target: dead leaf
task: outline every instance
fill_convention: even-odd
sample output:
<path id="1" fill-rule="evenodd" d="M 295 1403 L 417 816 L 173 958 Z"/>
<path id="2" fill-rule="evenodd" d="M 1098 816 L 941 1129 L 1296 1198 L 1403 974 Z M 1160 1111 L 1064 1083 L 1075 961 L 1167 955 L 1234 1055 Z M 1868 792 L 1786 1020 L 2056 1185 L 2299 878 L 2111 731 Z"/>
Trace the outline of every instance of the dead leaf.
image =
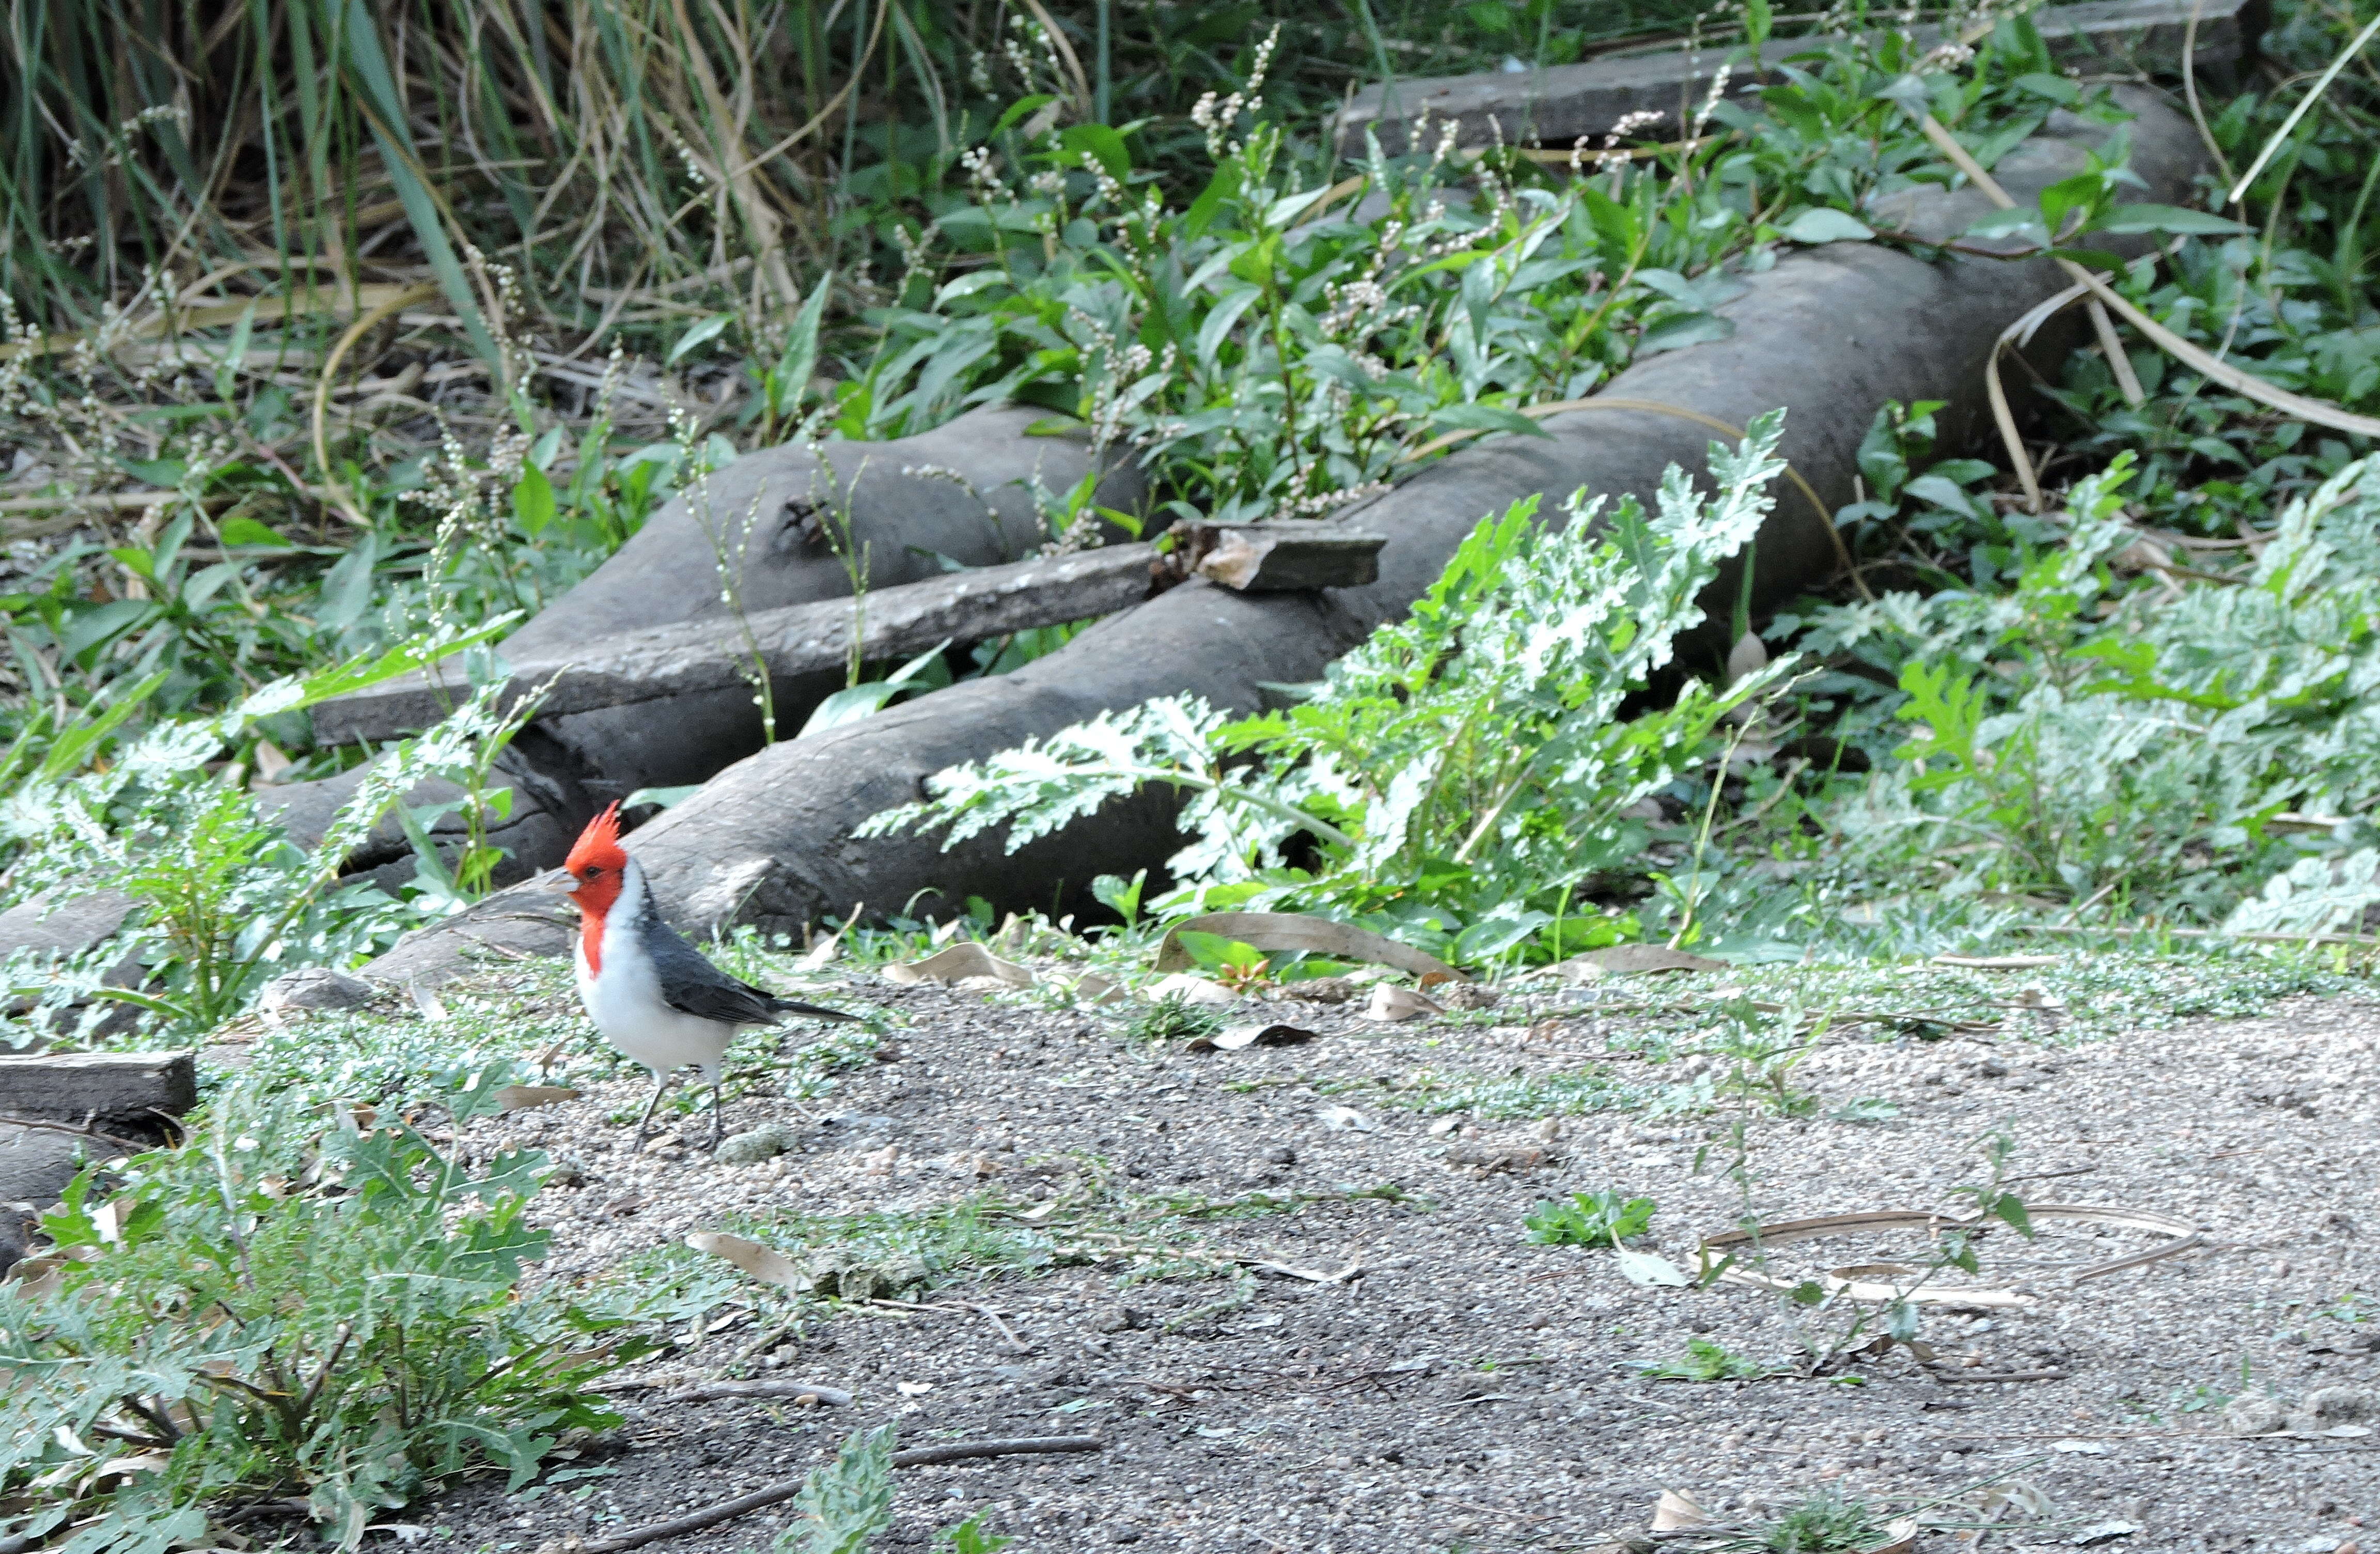
<path id="1" fill-rule="evenodd" d="M 1362 1017 L 1383 1022 L 1396 1022 L 1442 1014 L 1443 1006 L 1426 995 L 1415 990 L 1382 983 L 1375 986 Z"/>
<path id="2" fill-rule="evenodd" d="M 1221 984 L 1211 979 L 1185 973 L 1178 973 L 1160 979 L 1147 989 L 1147 997 L 1152 1002 L 1160 1002 L 1177 998 L 1185 1004 L 1207 1007 L 1227 1007 L 1238 1002 L 1238 996 Z"/>
<path id="3" fill-rule="evenodd" d="M 1657 1505 L 1650 1530 L 1656 1532 L 1680 1531 L 1708 1524 L 1712 1518 L 1688 1493 L 1670 1489 L 1663 1489 Z"/>
<path id="4" fill-rule="evenodd" d="M 278 784 L 282 775 L 295 763 L 269 739 L 259 739 L 252 747 L 255 773 L 250 784 L 252 789 Z"/>
<path id="5" fill-rule="evenodd" d="M 1652 944 L 1623 944 L 1585 953 L 1559 962 L 1553 969 L 1569 979 L 1582 981 L 1607 975 L 1727 971 L 1731 968 L 1725 963 Z"/>
<path id="6" fill-rule="evenodd" d="M 407 990 L 412 1002 L 423 1018 L 431 1023 L 442 1023 L 447 1018 L 448 1011 L 443 1001 L 433 989 L 424 988 L 415 983 L 408 983 Z"/>
<path id="7" fill-rule="evenodd" d="M 58 1293 L 62 1288 L 64 1269 L 73 1259 L 61 1256 L 44 1256 L 20 1259 L 12 1266 L 6 1277 L 17 1284 L 19 1298 L 29 1301 L 40 1301 Z"/>
<path id="8" fill-rule="evenodd" d="M 1316 1117 L 1325 1128 L 1334 1131 L 1366 1132 L 1376 1131 L 1378 1124 L 1353 1108 L 1338 1104 L 1330 1104 L 1317 1110 Z"/>
<path id="9" fill-rule="evenodd" d="M 2142 1530 L 2140 1524 L 2126 1521 L 2107 1521 L 2082 1527 L 2072 1535 L 2068 1541 L 2071 1546 L 2087 1547 L 2131 1536 Z"/>
<path id="10" fill-rule="evenodd" d="M 1183 971 L 1196 963 L 1179 936 L 1186 932 L 1208 933 L 1267 952 L 1298 952 L 1390 966 L 1417 977 L 1439 976 L 1457 980 L 1469 980 L 1461 971 L 1406 944 L 1341 923 L 1299 914 L 1250 912 L 1208 914 L 1177 924 L 1161 943 L 1154 968 L 1160 972 Z"/>
<path id="11" fill-rule="evenodd" d="M 1887 1541 L 1869 1547 L 1861 1554 L 1909 1554 L 1914 1546 L 1919 1528 L 1919 1522 L 1913 1517 L 1895 1518 L 1885 1525 L 1884 1535 Z"/>
<path id="12" fill-rule="evenodd" d="M 136 1474 L 164 1472 L 170 1463 L 170 1454 L 163 1451 L 149 1451 L 111 1459 L 95 1471 L 91 1481 L 95 1484 L 115 1477 L 128 1477 Z"/>
<path id="13" fill-rule="evenodd" d="M 561 1086 L 510 1085 L 494 1091 L 494 1099 L 502 1110 L 508 1112 L 541 1107 L 580 1098 L 582 1092 L 577 1088 Z"/>
<path id="14" fill-rule="evenodd" d="M 691 1232 L 684 1240 L 692 1249 L 724 1258 L 763 1284 L 793 1290 L 807 1289 L 811 1281 L 799 1267 L 762 1243 L 723 1232 Z"/>
<path id="15" fill-rule="evenodd" d="M 1771 660 L 1765 644 L 1756 633 L 1747 630 L 1736 642 L 1730 652 L 1726 663 L 1727 681 L 1730 686 L 1766 667 Z"/>
<path id="16" fill-rule="evenodd" d="M 1097 973 L 1085 973 L 1075 980 L 1070 990 L 1075 1001 L 1095 1004 L 1104 1004 L 1123 997 L 1123 987 L 1112 979 Z"/>
<path id="17" fill-rule="evenodd" d="M 1944 953 L 1932 957 L 1933 964 L 1972 969 L 2002 970 L 2031 969 L 2058 965 L 2058 958 L 2053 955 L 2018 954 L 1989 956 L 1968 956 Z"/>
<path id="18" fill-rule="evenodd" d="M 953 944 L 922 960 L 890 965 L 883 969 L 884 979 L 905 986 L 930 982 L 953 984 L 977 977 L 993 978 L 999 985 L 1022 989 L 1035 985 L 1035 974 L 1026 967 L 999 958 L 978 942 L 964 941 Z"/>
<path id="19" fill-rule="evenodd" d="M 1552 1158 L 1550 1150 L 1541 1147 L 1507 1146 L 1500 1147 L 1475 1146 L 1458 1146 L 1448 1150 L 1443 1158 L 1449 1165 L 1474 1167 L 1481 1175 L 1532 1171 L 1548 1163 Z"/>
<path id="20" fill-rule="evenodd" d="M 1631 1282 L 1646 1287 L 1685 1287 L 1693 1282 L 1692 1278 L 1668 1258 L 1654 1254 L 1617 1248 L 1615 1254 L 1620 1270 Z"/>
<path id="21" fill-rule="evenodd" d="M 807 973 L 819 971 L 837 958 L 845 931 L 857 917 L 861 909 L 861 904 L 856 904 L 843 924 L 823 939 L 806 950 L 794 963 L 795 971 Z"/>
<path id="22" fill-rule="evenodd" d="M 1214 1035 L 1193 1038 L 1184 1045 L 1188 1051 L 1235 1050 L 1251 1046 L 1279 1047 L 1295 1045 L 1313 1039 L 1316 1032 L 1286 1024 L 1257 1022 L 1232 1026 Z"/>

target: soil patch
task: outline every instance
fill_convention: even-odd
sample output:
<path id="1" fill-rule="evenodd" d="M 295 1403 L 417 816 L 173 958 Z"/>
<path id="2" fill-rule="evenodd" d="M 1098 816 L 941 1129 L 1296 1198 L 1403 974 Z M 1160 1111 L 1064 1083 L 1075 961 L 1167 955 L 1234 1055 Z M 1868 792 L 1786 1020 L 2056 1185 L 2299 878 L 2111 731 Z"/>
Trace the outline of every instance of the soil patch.
<path id="1" fill-rule="evenodd" d="M 849 1409 L 750 1401 L 631 1405 L 629 1425 L 512 1498 L 483 1483 L 409 1512 L 447 1548 L 524 1549 L 658 1521 L 814 1467 L 859 1426 L 898 1422 L 903 1443 L 1091 1431 L 1109 1442 L 1098 1456 L 1004 1459 L 902 1471 L 895 1550 L 975 1513 L 1026 1549 L 1359 1550 L 1582 1548 L 1643 1534 L 1663 1489 L 1686 1490 L 1719 1521 L 1743 1521 L 1827 1486 L 1887 1505 L 1949 1504 L 1988 1479 L 2037 1490 L 2048 1515 L 2001 1506 L 1998 1547 L 2345 1550 L 2380 1507 L 2380 1435 L 2347 1420 L 2380 1382 L 2380 1267 L 2370 1242 L 2380 1193 L 2380 1008 L 2349 1001 L 2297 999 L 2267 1016 L 2069 1045 L 1995 1036 L 1829 1038 L 1791 1072 L 1809 1115 L 1749 1114 L 1739 1182 L 1730 1111 L 1568 1111 L 1681 1093 L 1718 1059 L 1655 1062 L 1628 1050 L 1648 980 L 1393 1026 L 1364 1021 L 1359 1005 L 1279 1004 L 1314 1040 L 1199 1053 L 1132 1045 L 1111 1017 L 854 975 L 849 995 L 892 1013 L 897 1047 L 844 1074 L 825 1102 L 733 1099 L 729 1133 L 783 1123 L 792 1148 L 756 1165 L 728 1166 L 671 1139 L 630 1153 L 638 1078 L 475 1126 L 466 1147 L 540 1147 L 569 1163 L 535 1206 L 557 1234 L 548 1276 L 591 1280 L 698 1232 L 789 1214 L 905 1216 L 990 1200 L 1020 1229 L 1096 1181 L 1109 1201 L 1207 1206 L 1184 1248 L 1250 1275 L 1125 1281 L 1144 1255 L 902 1293 L 913 1305 L 850 1305 L 785 1329 L 725 1300 L 687 1322 L 670 1363 L 639 1374 L 664 1386 L 718 1375 L 803 1377 L 856 1392 Z M 1976 1141 L 1997 1128 L 2015 1140 L 2014 1188 L 2029 1201 L 2110 1205 L 2178 1216 L 2204 1227 L 2204 1244 L 2151 1264 L 2070 1284 L 2060 1269 L 2153 1245 L 2154 1236 L 2045 1226 L 2042 1244 L 1985 1236 L 1980 1284 L 2018 1289 L 2030 1305 L 1927 1314 L 1930 1366 L 1900 1349 L 1836 1376 L 1706 1383 L 1648 1379 L 1640 1367 L 1687 1356 L 1695 1341 L 1791 1372 L 1810 1335 L 1846 1319 L 1754 1288 L 1641 1288 L 1605 1249 L 1531 1244 L 1523 1222 L 1540 1201 L 1608 1187 L 1658 1200 L 1648 1248 L 1690 1264 L 1698 1237 L 1763 1219 L 1949 1205 L 1947 1189 L 1982 1177 Z M 2224 1432 L 2227 1399 L 2335 1390 L 2332 1411 L 2295 1433 L 2243 1438 Z M 761 1548 L 785 1519 L 783 1507 L 662 1545 L 675 1554 Z M 1820 1268 L 1909 1253 L 1904 1240 L 1785 1249 Z"/>

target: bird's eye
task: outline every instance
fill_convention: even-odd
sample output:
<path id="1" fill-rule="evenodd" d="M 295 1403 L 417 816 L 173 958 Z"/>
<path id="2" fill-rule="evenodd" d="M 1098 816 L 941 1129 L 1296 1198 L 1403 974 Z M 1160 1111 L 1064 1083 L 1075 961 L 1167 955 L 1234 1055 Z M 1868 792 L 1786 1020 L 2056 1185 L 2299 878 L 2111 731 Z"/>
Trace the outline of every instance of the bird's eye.
<path id="1" fill-rule="evenodd" d="M 593 881 L 602 871 L 601 866 L 590 865 L 581 868 L 580 876 L 585 880 Z"/>

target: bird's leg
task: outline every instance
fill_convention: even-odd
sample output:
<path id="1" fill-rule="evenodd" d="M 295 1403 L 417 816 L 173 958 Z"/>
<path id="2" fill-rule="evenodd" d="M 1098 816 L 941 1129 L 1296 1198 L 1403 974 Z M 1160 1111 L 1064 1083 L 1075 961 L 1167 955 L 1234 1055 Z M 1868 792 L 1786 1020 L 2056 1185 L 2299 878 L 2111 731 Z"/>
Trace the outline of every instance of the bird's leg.
<path id="1" fill-rule="evenodd" d="M 656 1069 L 657 1085 L 639 1120 L 636 1147 L 640 1150 L 650 1135 L 650 1123 L 656 1109 L 670 1082 L 670 1074 Z"/>
<path id="2" fill-rule="evenodd" d="M 722 1142 L 723 1123 L 722 1076 L 714 1076 L 711 1085 L 713 1102 L 713 1128 L 710 1147 L 714 1153 Z"/>

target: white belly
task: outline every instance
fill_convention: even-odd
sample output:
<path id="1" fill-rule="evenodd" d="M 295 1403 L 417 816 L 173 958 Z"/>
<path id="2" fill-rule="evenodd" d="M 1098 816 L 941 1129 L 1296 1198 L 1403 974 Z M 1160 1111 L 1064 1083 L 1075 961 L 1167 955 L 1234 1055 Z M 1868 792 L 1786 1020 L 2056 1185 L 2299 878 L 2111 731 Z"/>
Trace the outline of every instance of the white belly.
<path id="1" fill-rule="evenodd" d="M 581 1001 L 600 1032 L 616 1050 L 663 1076 L 680 1066 L 699 1065 L 706 1079 L 716 1083 L 724 1053 L 735 1028 L 676 1011 L 663 1000 L 650 963 L 621 941 L 626 938 L 617 921 L 607 925 L 602 964 L 605 974 L 600 980 L 590 974 L 582 942 L 573 957 Z"/>

